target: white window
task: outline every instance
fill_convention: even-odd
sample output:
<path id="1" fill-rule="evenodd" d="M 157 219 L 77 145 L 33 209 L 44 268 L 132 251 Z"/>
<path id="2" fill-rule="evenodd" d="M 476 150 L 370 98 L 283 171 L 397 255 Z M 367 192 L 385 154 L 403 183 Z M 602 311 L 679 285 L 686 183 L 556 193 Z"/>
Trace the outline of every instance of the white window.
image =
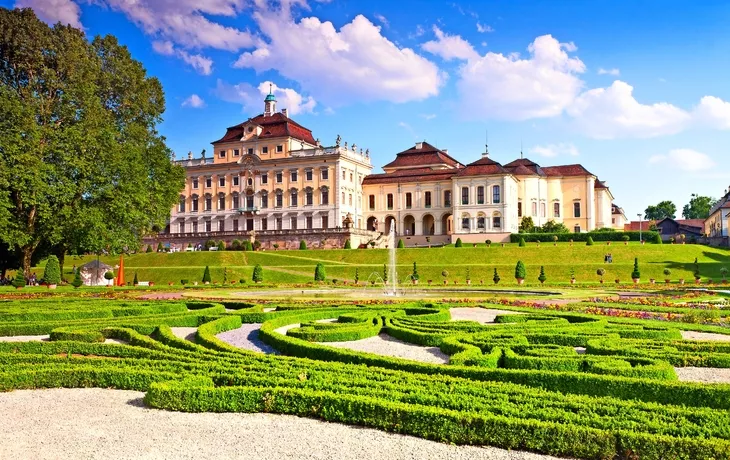
<path id="1" fill-rule="evenodd" d="M 226 152 L 225 150 L 221 150 L 219 153 L 219 158 L 225 158 L 226 156 Z"/>
<path id="2" fill-rule="evenodd" d="M 305 177 L 306 181 L 312 181 L 313 179 L 313 173 L 311 169 L 309 169 L 305 171 Z"/>
<path id="3" fill-rule="evenodd" d="M 239 186 L 239 176 L 232 176 L 233 186 Z"/>

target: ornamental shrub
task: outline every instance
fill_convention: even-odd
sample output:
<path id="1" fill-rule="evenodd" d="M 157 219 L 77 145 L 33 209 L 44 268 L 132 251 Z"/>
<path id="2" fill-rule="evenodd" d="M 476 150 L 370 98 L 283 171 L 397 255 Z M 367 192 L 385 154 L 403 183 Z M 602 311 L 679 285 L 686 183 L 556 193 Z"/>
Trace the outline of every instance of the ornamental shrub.
<path id="1" fill-rule="evenodd" d="M 401 249 L 405 247 L 405 246 L 402 239 L 399 239 L 397 246 L 398 249 Z"/>
<path id="2" fill-rule="evenodd" d="M 245 251 L 252 251 L 252 245 L 250 241 L 251 240 L 244 240 L 242 244 L 242 249 Z"/>
<path id="3" fill-rule="evenodd" d="M 107 271 L 106 273 L 105 271 L 104 278 L 108 281 L 110 281 L 114 279 L 114 273 L 111 271 Z"/>
<path id="4" fill-rule="evenodd" d="M 411 275 L 411 279 L 414 281 L 418 281 L 419 279 L 419 274 L 418 274 L 416 262 L 414 262 L 413 265 L 413 271 Z"/>
<path id="5" fill-rule="evenodd" d="M 449 272 L 448 271 L 444 269 L 443 271 L 442 269 L 441 275 L 445 278 L 447 278 L 449 276 Z"/>
<path id="6" fill-rule="evenodd" d="M 24 276 L 22 272 L 20 271 L 19 270 L 11 283 L 14 287 L 19 288 L 26 286 L 26 281 Z"/>
<path id="7" fill-rule="evenodd" d="M 152 245 L 148 245 L 146 251 L 146 253 L 150 253 L 154 252 L 152 248 Z"/>
<path id="8" fill-rule="evenodd" d="M 593 238 L 589 236 L 586 242 L 587 247 L 588 246 L 592 246 L 594 243 Z"/>
<path id="9" fill-rule="evenodd" d="M 382 277 L 383 281 L 387 283 L 388 281 L 388 273 L 387 268 L 385 264 L 383 264 L 383 275 Z"/>
<path id="10" fill-rule="evenodd" d="M 237 239 L 233 239 L 235 240 L 232 240 L 230 248 L 232 249 L 230 250 L 241 250 L 242 247 L 241 242 L 241 241 Z"/>
<path id="11" fill-rule="evenodd" d="M 458 237 L 455 243 L 455 247 L 457 248 L 461 248 L 463 244 L 462 245 L 462 240 L 459 238 Z"/>
<path id="12" fill-rule="evenodd" d="M 252 277 L 252 281 L 256 283 L 259 283 L 263 281 L 263 270 L 261 265 L 257 264 L 254 268 Z M 242 282 L 245 280 L 241 280 Z"/>
<path id="13" fill-rule="evenodd" d="M 492 244 L 492 241 L 488 239 L 485 242 L 485 244 L 489 246 L 490 245 Z"/>
<path id="14" fill-rule="evenodd" d="M 307 249 L 307 245 L 305 241 L 306 240 L 301 240 L 299 244 L 299 250 L 305 250 Z"/>
<path id="15" fill-rule="evenodd" d="M 357 284 L 359 281 L 359 270 L 357 267 L 355 270 L 354 278 L 354 282 Z M 348 240 L 347 240 L 348 242 L 350 241 Z"/>
<path id="16" fill-rule="evenodd" d="M 205 283 L 210 283 L 211 281 L 211 276 L 209 268 L 210 267 L 206 265 L 202 279 L 202 282 Z M 135 275 L 135 281 L 136 279 L 136 273 Z"/>
<path id="17" fill-rule="evenodd" d="M 638 258 L 635 258 L 633 269 L 631 276 L 632 279 L 639 279 L 641 276 L 639 269 L 638 262 Z"/>
<path id="18" fill-rule="evenodd" d="M 660 234 L 658 232 L 654 237 L 653 242 L 656 244 L 663 244 L 663 242 Z"/>
<path id="19" fill-rule="evenodd" d="M 501 278 L 500 277 L 498 273 L 497 268 L 494 268 L 494 272 L 493 281 L 495 284 L 498 284 Z"/>
<path id="20" fill-rule="evenodd" d="M 157 252 L 164 252 L 164 248 L 162 243 L 158 241 Z"/>
<path id="21" fill-rule="evenodd" d="M 602 279 L 606 272 L 605 269 L 601 268 L 599 268 L 598 270 L 597 268 L 596 274 Z"/>
<path id="22" fill-rule="evenodd" d="M 515 278 L 518 279 L 525 279 L 526 277 L 526 268 L 524 263 L 520 260 L 518 260 L 515 270 Z"/>
<path id="23" fill-rule="evenodd" d="M 220 251 L 225 251 L 226 248 L 225 243 L 224 241 L 219 241 L 217 245 L 217 250 Z"/>
<path id="24" fill-rule="evenodd" d="M 630 236 L 628 235 L 623 235 L 621 239 L 625 242 L 628 242 L 630 240 Z"/>
<path id="25" fill-rule="evenodd" d="M 672 272 L 671 271 L 669 268 L 665 268 L 663 271 L 663 274 L 668 277 L 669 276 L 670 276 Z"/>
<path id="26" fill-rule="evenodd" d="M 541 284 L 545 282 L 546 281 L 546 277 L 543 266 L 541 266 L 540 271 L 539 277 L 538 278 L 538 282 L 539 280 Z"/>
<path id="27" fill-rule="evenodd" d="M 74 288 L 78 288 L 83 285 L 83 281 L 80 274 L 80 270 L 76 270 L 74 278 L 71 284 Z"/>
<path id="28" fill-rule="evenodd" d="M 525 247 L 526 243 L 525 244 L 525 239 L 521 237 L 519 240 L 519 247 Z"/>
<path id="29" fill-rule="evenodd" d="M 189 284 L 189 280 L 187 279 L 181 279 L 181 285 L 185 285 Z"/>
<path id="30" fill-rule="evenodd" d="M 259 250 L 261 247 L 261 242 L 258 240 L 254 240 L 253 245 L 253 250 Z"/>
<path id="31" fill-rule="evenodd" d="M 137 273 L 136 271 L 134 274 L 133 281 L 133 285 L 135 285 L 135 286 L 139 284 Z"/>
<path id="32" fill-rule="evenodd" d="M 61 281 L 61 276 L 59 260 L 56 255 L 52 255 L 48 257 L 45 267 L 43 275 L 43 279 L 47 284 L 52 285 L 58 285 Z"/>
<path id="33" fill-rule="evenodd" d="M 210 239 L 211 240 L 207 240 L 204 245 L 205 250 L 209 250 L 211 248 L 216 246 L 216 244 L 214 240 Z"/>
<path id="34" fill-rule="evenodd" d="M 695 258 L 694 263 L 694 278 L 696 279 L 700 279 L 701 277 L 698 260 L 699 259 Z"/>
<path id="35" fill-rule="evenodd" d="M 351 249 L 351 243 L 350 239 L 347 239 L 344 244 L 344 249 Z"/>
<path id="36" fill-rule="evenodd" d="M 321 263 L 317 263 L 314 274 L 314 280 L 320 282 L 324 282 L 326 279 L 325 266 Z"/>
<path id="37" fill-rule="evenodd" d="M 223 276 L 223 283 L 224 285 L 227 284 L 228 281 L 227 268 L 228 267 L 224 267 Z"/>

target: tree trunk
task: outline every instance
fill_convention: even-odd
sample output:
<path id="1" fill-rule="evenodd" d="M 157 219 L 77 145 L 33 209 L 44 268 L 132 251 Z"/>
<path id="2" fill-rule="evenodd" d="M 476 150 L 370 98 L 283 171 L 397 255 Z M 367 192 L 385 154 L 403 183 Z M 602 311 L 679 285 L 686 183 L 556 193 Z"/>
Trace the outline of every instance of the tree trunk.
<path id="1" fill-rule="evenodd" d="M 64 279 L 63 275 L 64 271 L 64 266 L 65 254 L 67 251 L 67 247 L 65 244 L 61 243 L 61 244 L 57 245 L 55 249 L 55 254 L 58 258 L 60 267 L 61 279 Z"/>
<path id="2" fill-rule="evenodd" d="M 31 274 L 32 260 L 32 256 L 35 249 L 35 245 L 26 245 L 21 248 L 22 252 L 22 265 L 23 273 L 27 281 Z"/>

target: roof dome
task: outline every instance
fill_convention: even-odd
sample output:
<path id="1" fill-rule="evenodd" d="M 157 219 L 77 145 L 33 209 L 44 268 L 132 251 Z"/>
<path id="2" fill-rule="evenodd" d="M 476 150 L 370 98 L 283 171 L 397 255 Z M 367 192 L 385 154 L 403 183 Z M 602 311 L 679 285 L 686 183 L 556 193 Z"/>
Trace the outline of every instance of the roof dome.
<path id="1" fill-rule="evenodd" d="M 271 93 L 267 95 L 265 99 L 265 102 L 272 102 L 270 101 L 276 102 L 276 99 L 274 94 Z"/>

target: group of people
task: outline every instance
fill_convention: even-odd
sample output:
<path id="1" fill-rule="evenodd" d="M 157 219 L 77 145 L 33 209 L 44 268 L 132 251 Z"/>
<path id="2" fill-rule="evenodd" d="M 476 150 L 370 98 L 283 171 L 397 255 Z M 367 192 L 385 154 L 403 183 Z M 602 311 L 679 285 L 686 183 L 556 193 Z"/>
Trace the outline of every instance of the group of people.
<path id="1" fill-rule="evenodd" d="M 613 254 L 609 253 L 605 255 L 604 256 L 604 263 L 612 263 L 613 261 L 612 255 Z"/>
<path id="2" fill-rule="evenodd" d="M 26 285 L 31 286 L 40 286 L 40 281 L 35 273 L 32 273 L 30 277 L 26 281 Z M 6 275 L 5 277 L 0 277 L 0 286 L 6 286 L 11 284 L 14 279 Z"/>

